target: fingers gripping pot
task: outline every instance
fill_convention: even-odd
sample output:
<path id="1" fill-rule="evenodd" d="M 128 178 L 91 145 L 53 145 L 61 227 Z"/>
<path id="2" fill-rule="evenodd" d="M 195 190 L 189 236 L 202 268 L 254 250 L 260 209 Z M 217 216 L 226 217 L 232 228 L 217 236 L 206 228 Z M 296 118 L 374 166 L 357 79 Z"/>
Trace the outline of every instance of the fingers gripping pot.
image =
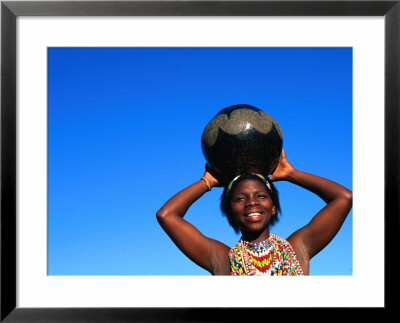
<path id="1" fill-rule="evenodd" d="M 283 144 L 283 137 L 279 124 L 269 115 L 263 111 L 251 105 L 240 104 L 228 107 L 219 111 L 215 117 L 209 122 L 202 133 L 201 142 L 202 151 L 208 165 L 212 167 L 219 175 L 219 179 L 226 183 L 232 179 L 237 175 L 244 172 L 254 172 L 262 174 L 266 176 L 272 173 L 278 164 Z"/>

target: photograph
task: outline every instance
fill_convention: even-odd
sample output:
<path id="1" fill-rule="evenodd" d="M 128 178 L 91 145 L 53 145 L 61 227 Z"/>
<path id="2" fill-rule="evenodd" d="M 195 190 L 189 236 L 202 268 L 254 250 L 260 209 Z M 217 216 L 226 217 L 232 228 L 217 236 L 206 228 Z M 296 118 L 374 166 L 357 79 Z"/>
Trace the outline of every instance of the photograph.
<path id="1" fill-rule="evenodd" d="M 247 236 L 247 242 L 263 242 L 265 251 L 248 259 L 253 265 L 260 261 L 265 266 L 256 272 L 272 275 L 289 275 L 297 265 L 297 274 L 324 275 L 352 275 L 352 142 L 352 73 L 353 69 L 352 48 L 48 48 L 48 275 L 192 275 L 229 274 L 229 266 L 220 272 L 213 272 L 205 263 L 210 256 L 207 248 L 210 241 L 217 240 L 224 249 L 218 257 L 229 259 L 236 256 L 229 253 L 249 229 L 253 236 Z M 239 228 L 237 223 L 221 210 L 224 187 L 242 171 L 248 173 L 247 164 L 253 164 L 271 182 L 274 192 L 267 191 L 268 201 L 272 199 L 275 210 L 263 211 L 261 218 L 247 216 L 252 211 L 260 211 L 261 196 L 251 206 L 245 205 L 247 228 Z M 235 160 L 234 168 L 225 181 L 217 184 L 205 167 L 219 166 L 223 174 Z M 166 203 L 168 199 L 194 182 L 199 182 L 200 193 L 192 193 L 176 202 Z M 220 143 L 207 156 L 206 130 L 218 123 L 216 130 Z M 269 233 L 285 240 L 293 234 L 286 251 L 279 251 L 282 242 L 270 247 Z M 233 112 L 224 115 L 227 121 L 210 122 L 222 109 L 230 107 Z M 272 131 L 262 136 L 263 128 L 268 126 L 271 117 L 279 131 L 275 137 Z M 296 170 L 295 178 L 289 178 L 288 165 Z M 276 162 L 281 162 L 275 172 L 268 163 Z M 258 249 L 263 246 L 256 244 L 247 247 Z M 248 128 L 236 130 L 245 122 Z M 281 152 L 288 158 L 282 161 Z M 232 258 L 231 273 L 235 270 Z M 163 216 L 170 210 L 171 217 Z M 234 201 L 225 201 L 233 207 Z M 218 247 L 210 245 L 211 252 Z"/>

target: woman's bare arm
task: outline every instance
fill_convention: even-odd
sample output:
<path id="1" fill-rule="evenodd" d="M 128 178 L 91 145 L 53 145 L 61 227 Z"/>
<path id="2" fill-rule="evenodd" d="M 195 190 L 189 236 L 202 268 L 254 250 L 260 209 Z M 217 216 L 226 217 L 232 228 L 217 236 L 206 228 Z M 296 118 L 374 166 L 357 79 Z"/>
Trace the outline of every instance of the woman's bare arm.
<path id="1" fill-rule="evenodd" d="M 304 251 L 308 257 L 310 259 L 324 248 L 334 237 L 340 229 L 352 207 L 352 192 L 339 184 L 321 177 L 296 170 L 287 160 L 284 151 L 280 163 L 270 180 L 285 180 L 300 186 L 316 194 L 327 203 L 311 220 L 309 223 L 291 235 L 288 239 L 293 244 L 295 248 Z"/>
<path id="2" fill-rule="evenodd" d="M 208 187 L 205 180 L 201 179 L 176 194 L 164 204 L 157 213 L 157 220 L 165 231 L 180 250 L 188 257 L 197 264 L 211 273 L 215 275 L 216 267 L 220 268 L 222 257 L 226 252 L 226 259 L 228 255 L 229 248 L 225 245 L 217 241 L 204 236 L 199 230 L 183 218 L 192 204 L 199 199 L 202 195 L 208 191 Z M 218 186 L 218 181 L 207 172 L 204 175 L 210 186 L 210 188 Z"/>

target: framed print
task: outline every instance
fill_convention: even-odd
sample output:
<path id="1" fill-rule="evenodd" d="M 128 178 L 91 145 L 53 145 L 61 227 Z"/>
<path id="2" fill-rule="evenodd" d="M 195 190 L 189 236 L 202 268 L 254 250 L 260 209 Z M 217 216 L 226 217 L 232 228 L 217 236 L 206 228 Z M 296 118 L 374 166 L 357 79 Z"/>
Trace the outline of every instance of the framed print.
<path id="1" fill-rule="evenodd" d="M 1 8 L 1 188 L 1 320 L 5 322 L 53 321 L 58 322 L 111 321 L 233 321 L 239 313 L 266 315 L 268 310 L 282 316 L 282 310 L 306 308 L 352 308 L 390 310 L 393 305 L 389 296 L 398 279 L 391 271 L 395 251 L 393 239 L 398 233 L 398 163 L 399 1 L 262 1 L 2 1 Z M 285 149 L 301 168 L 315 168 L 354 191 L 354 208 L 330 248 L 315 259 L 310 276 L 291 280 L 231 279 L 234 277 L 210 277 L 183 256 L 160 229 L 155 218 L 156 212 L 168 198 L 205 168 L 199 144 L 201 131 L 218 109 L 250 100 L 280 121 L 285 138 Z M 208 235 L 220 235 L 227 221 L 209 211 L 209 206 L 219 200 L 215 189 L 194 212 L 193 221 Z M 290 218 L 309 198 L 296 191 L 298 202 L 285 203 L 281 222 L 289 223 L 275 229 L 288 236 L 297 219 Z M 227 244 L 235 244 L 234 232 L 223 237 Z M 280 188 L 282 202 L 288 197 L 284 183 Z M 241 299 L 251 291 L 253 299 Z"/>

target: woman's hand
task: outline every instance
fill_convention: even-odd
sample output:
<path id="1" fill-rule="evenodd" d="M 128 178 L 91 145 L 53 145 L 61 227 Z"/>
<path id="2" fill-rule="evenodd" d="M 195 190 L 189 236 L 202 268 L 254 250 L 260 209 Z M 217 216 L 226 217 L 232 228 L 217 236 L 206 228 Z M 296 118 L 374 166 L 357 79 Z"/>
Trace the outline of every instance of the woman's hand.
<path id="1" fill-rule="evenodd" d="M 203 176 L 209 183 L 211 187 L 222 187 L 223 185 L 220 180 L 217 172 L 207 164 L 206 165 L 206 170 Z"/>
<path id="2" fill-rule="evenodd" d="M 289 162 L 286 158 L 286 155 L 284 149 L 282 149 L 281 157 L 279 161 L 278 165 L 270 178 L 271 181 L 277 181 L 288 180 L 290 176 L 295 170 L 295 169 Z"/>

